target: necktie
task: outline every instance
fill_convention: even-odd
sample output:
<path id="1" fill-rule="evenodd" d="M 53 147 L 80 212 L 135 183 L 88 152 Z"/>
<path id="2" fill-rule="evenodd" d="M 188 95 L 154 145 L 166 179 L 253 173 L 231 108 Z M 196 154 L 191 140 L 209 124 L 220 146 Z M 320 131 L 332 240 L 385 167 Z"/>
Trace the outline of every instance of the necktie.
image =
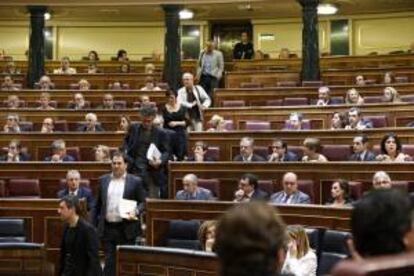
<path id="1" fill-rule="evenodd" d="M 360 152 L 357 157 L 357 161 L 362 161 L 362 156 Z"/>
<path id="2" fill-rule="evenodd" d="M 283 199 L 282 203 L 287 203 L 290 197 L 290 195 L 286 194 L 284 199 Z"/>

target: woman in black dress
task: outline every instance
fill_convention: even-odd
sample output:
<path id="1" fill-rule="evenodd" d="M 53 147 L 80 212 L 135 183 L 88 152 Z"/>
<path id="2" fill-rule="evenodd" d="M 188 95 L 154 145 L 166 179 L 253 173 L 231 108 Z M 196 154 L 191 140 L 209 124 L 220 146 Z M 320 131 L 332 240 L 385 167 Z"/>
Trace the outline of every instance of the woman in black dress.
<path id="1" fill-rule="evenodd" d="M 187 134 L 186 130 L 187 124 L 187 109 L 176 101 L 176 95 L 174 91 L 171 90 L 166 93 L 167 102 L 162 108 L 162 115 L 164 119 L 164 128 L 174 131 L 174 137 L 171 137 L 171 142 L 172 152 L 175 156 L 178 161 L 183 161 L 186 154 L 187 148 Z"/>

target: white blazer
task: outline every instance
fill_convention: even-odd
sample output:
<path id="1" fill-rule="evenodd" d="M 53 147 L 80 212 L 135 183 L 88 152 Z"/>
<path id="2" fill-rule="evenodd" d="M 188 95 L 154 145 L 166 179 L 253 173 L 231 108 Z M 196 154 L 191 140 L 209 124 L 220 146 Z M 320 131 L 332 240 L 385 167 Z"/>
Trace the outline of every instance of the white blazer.
<path id="1" fill-rule="evenodd" d="M 203 121 L 203 110 L 201 107 L 207 108 L 210 107 L 211 103 L 211 99 L 210 98 L 206 92 L 202 87 L 198 85 L 194 85 L 192 90 L 194 97 L 196 100 L 198 107 L 199 105 L 200 115 L 201 121 Z M 178 90 L 177 95 L 177 103 L 184 106 L 189 109 L 192 107 L 192 103 L 187 101 L 187 91 L 185 87 L 183 87 Z"/>

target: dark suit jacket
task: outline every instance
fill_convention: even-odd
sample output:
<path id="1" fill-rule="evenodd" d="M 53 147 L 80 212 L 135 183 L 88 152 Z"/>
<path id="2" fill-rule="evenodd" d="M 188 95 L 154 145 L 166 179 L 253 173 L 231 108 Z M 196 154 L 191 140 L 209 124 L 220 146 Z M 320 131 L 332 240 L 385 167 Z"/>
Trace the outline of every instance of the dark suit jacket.
<path id="1" fill-rule="evenodd" d="M 266 161 L 262 156 L 255 154 L 253 154 L 251 161 L 252 162 L 264 162 Z M 233 160 L 234 161 L 236 161 L 243 162 L 243 158 L 240 154 L 236 156 Z"/>
<path id="2" fill-rule="evenodd" d="M 98 190 L 96 202 L 92 210 L 91 214 L 91 218 L 96 226 L 97 226 L 100 237 L 103 237 L 104 231 L 106 211 L 107 197 L 109 184 L 111 180 L 111 174 L 107 174 L 102 176 L 98 180 Z M 133 200 L 137 201 L 137 207 L 140 214 L 144 208 L 144 204 L 146 195 L 143 186 L 141 178 L 138 177 L 131 174 L 126 174 L 125 185 L 123 197 L 125 199 Z M 125 236 L 129 239 L 133 239 L 137 237 L 140 233 L 140 225 L 139 221 L 133 221 L 123 220 L 123 227 Z"/>
<path id="3" fill-rule="evenodd" d="M 96 125 L 95 128 L 95 132 L 104 132 L 105 130 L 102 126 L 98 125 Z M 87 126 L 85 125 L 80 126 L 77 130 L 79 132 L 87 132 Z"/>
<path id="4" fill-rule="evenodd" d="M 290 151 L 286 151 L 288 152 L 284 155 L 283 161 L 287 162 L 291 161 L 290 162 L 298 161 L 299 160 L 298 156 L 294 153 Z"/>
<path id="5" fill-rule="evenodd" d="M 262 190 L 257 188 L 252 195 L 251 200 L 252 201 L 268 201 L 269 197 L 269 194 L 266 192 Z"/>
<path id="6" fill-rule="evenodd" d="M 94 199 L 92 193 L 92 191 L 88 188 L 79 186 L 77 196 L 80 199 L 85 198 L 87 203 L 87 209 L 89 212 L 92 208 L 94 204 Z M 68 195 L 69 193 L 69 192 L 68 188 L 66 188 L 61 190 L 57 193 L 57 197 L 59 198 L 62 198 Z"/>
<path id="7" fill-rule="evenodd" d="M 376 157 L 374 153 L 370 151 L 367 151 L 365 155 L 363 160 L 361 161 L 375 161 L 376 159 Z M 355 153 L 353 154 L 349 157 L 349 161 L 357 161 L 358 156 L 359 155 Z"/>
<path id="8" fill-rule="evenodd" d="M 68 225 L 65 225 L 64 228 L 61 243 L 61 252 L 69 251 L 73 257 L 75 273 L 72 275 L 81 276 L 98 276 L 102 275 L 102 270 L 100 265 L 99 250 L 99 240 L 94 227 L 83 219 L 79 217 L 77 228 L 78 226 L 78 230 L 76 234 L 74 243 L 70 249 L 66 248 L 65 241 L 64 243 L 65 236 L 68 230 Z M 64 254 L 61 254 L 60 259 L 60 268 L 59 275 L 62 275 L 65 263 L 65 258 Z"/>
<path id="9" fill-rule="evenodd" d="M 75 158 L 70 155 L 66 154 L 66 156 L 65 154 L 62 160 L 64 162 L 72 162 L 76 161 Z M 49 156 L 47 157 L 46 157 L 44 161 L 46 161 L 50 162 L 52 157 L 53 156 Z"/>
<path id="10" fill-rule="evenodd" d="M 19 156 L 19 160 L 22 161 L 30 161 L 30 156 L 26 154 L 22 153 L 20 153 Z M 0 157 L 0 161 L 7 161 L 8 159 L 8 155 L 6 154 L 1 156 Z"/>
<path id="11" fill-rule="evenodd" d="M 138 147 L 140 141 L 138 139 L 142 128 L 141 124 L 132 124 L 129 129 L 124 139 L 124 142 L 122 148 L 127 156 L 129 167 L 129 172 L 133 167 L 138 167 L 137 162 L 137 155 L 136 155 Z M 165 166 L 170 156 L 170 143 L 169 138 L 166 132 L 158 128 L 153 127 L 151 131 L 152 136 L 151 140 L 162 154 L 161 159 L 161 166 Z"/>

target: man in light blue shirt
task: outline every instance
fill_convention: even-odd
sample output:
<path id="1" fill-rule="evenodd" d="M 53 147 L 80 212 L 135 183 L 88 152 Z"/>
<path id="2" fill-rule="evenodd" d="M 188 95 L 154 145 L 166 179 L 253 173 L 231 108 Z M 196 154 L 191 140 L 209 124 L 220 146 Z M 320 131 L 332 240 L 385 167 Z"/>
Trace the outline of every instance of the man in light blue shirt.
<path id="1" fill-rule="evenodd" d="M 183 181 L 183 190 L 178 191 L 176 195 L 176 199 L 179 200 L 213 200 L 213 196 L 211 191 L 207 189 L 199 187 L 198 186 L 198 179 L 196 175 L 192 174 L 188 174 L 184 176 Z"/>

